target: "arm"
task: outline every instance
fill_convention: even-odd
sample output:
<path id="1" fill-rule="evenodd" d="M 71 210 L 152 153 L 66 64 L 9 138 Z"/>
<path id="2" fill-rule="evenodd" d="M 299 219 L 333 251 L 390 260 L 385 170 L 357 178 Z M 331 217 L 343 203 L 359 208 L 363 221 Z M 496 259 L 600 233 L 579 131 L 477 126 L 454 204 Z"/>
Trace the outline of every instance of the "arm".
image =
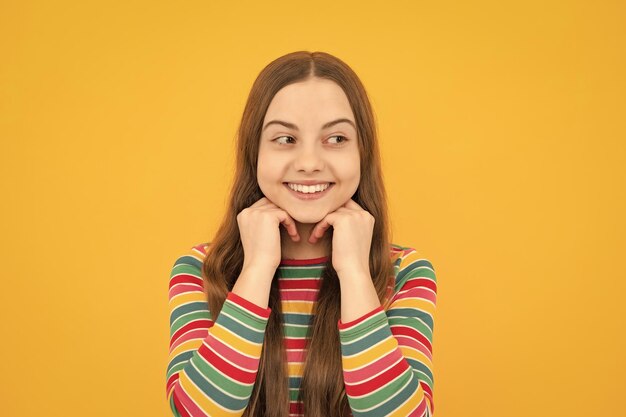
<path id="1" fill-rule="evenodd" d="M 432 370 L 432 339 L 436 298 L 436 280 L 433 268 L 429 261 L 418 256 L 414 249 L 405 248 L 396 278 L 396 288 L 386 313 L 380 305 L 356 319 L 345 323 L 340 320 L 338 324 L 340 336 L 346 393 L 354 416 L 387 416 L 404 417 L 408 416 L 431 417 L 434 411 L 433 394 L 434 378 Z"/>
<path id="2" fill-rule="evenodd" d="M 257 374 L 264 334 L 271 309 L 261 307 L 232 292 L 228 296 L 217 318 L 213 319 L 204 294 L 201 267 L 204 254 L 200 246 L 196 246 L 187 254 L 178 258 L 172 268 L 169 285 L 170 344 L 166 377 L 166 398 L 175 417 L 241 416 L 248 403 Z"/>

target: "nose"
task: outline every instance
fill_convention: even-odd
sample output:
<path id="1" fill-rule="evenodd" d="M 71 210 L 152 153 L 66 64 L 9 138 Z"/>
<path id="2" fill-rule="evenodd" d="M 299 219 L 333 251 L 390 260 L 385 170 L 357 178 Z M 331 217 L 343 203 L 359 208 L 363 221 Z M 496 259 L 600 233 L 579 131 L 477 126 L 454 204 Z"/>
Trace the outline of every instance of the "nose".
<path id="1" fill-rule="evenodd" d="M 324 166 L 324 161 L 322 153 L 318 148 L 316 143 L 312 143 L 300 147 L 295 157 L 294 168 L 298 171 L 310 172 L 323 170 Z"/>

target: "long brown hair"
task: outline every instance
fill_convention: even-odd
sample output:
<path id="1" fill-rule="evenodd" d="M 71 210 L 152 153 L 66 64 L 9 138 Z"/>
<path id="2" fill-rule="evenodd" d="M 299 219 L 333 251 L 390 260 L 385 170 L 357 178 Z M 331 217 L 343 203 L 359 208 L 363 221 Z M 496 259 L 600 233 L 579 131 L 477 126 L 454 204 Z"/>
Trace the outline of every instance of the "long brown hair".
<path id="1" fill-rule="evenodd" d="M 374 115 L 364 87 L 354 71 L 345 63 L 332 55 L 322 52 L 297 51 L 280 57 L 270 63 L 260 72 L 251 89 L 239 126 L 235 174 L 226 214 L 208 250 L 203 266 L 205 290 L 212 318 L 216 319 L 228 293 L 233 287 L 242 269 L 244 257 L 236 215 L 263 197 L 257 181 L 257 163 L 262 124 L 269 105 L 275 94 L 286 85 L 316 77 L 332 80 L 342 88 L 348 99 L 356 121 L 361 169 L 360 183 L 352 198 L 375 218 L 370 255 L 370 272 L 379 299 L 383 304 L 389 299 L 392 271 L 390 255 L 390 230 Z M 300 393 L 306 417 L 337 417 L 350 415 L 343 379 L 340 344 L 337 323 L 340 317 L 340 290 L 337 272 L 332 268 L 332 253 L 325 264 L 320 291 L 314 307 Z M 289 395 L 286 354 L 284 349 L 282 313 L 277 281 L 275 273 L 270 292 L 269 306 L 272 310 L 266 329 L 257 377 L 249 403 L 243 414 L 247 417 L 287 417 L 289 412 Z"/>

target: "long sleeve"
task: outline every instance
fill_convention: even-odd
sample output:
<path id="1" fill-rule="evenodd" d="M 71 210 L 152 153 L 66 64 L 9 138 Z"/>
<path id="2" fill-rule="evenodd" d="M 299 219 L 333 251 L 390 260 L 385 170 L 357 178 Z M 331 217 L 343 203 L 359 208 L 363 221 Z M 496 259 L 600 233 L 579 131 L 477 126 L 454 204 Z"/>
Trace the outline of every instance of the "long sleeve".
<path id="1" fill-rule="evenodd" d="M 429 261 L 420 257 L 413 248 L 404 248 L 404 252 L 395 265 L 397 273 L 393 297 L 385 313 L 382 305 L 349 323 L 338 322 L 341 346 L 344 381 L 350 406 L 355 417 L 378 417 L 382 416 L 405 417 L 431 417 L 434 412 L 433 392 L 434 382 L 432 359 L 432 346 L 435 308 L 436 304 L 436 280 L 433 267 Z"/>
<path id="2" fill-rule="evenodd" d="M 203 289 L 204 284 L 201 273 L 202 262 L 205 255 L 201 244 L 176 260 L 171 272 L 169 285 L 170 342 L 166 379 L 166 396 L 174 417 L 241 416 L 249 401 L 257 374 L 265 330 L 271 310 L 263 308 L 233 293 L 229 293 L 216 320 L 212 318 Z"/>

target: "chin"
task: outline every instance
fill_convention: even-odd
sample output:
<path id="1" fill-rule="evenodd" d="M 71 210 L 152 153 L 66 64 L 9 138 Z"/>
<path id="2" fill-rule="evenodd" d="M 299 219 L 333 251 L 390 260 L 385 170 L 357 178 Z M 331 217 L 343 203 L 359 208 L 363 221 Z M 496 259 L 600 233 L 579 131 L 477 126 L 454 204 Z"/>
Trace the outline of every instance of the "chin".
<path id="1" fill-rule="evenodd" d="M 311 224 L 320 222 L 325 216 L 325 214 L 321 215 L 302 215 L 304 214 L 294 215 L 290 213 L 289 214 L 293 219 L 299 223 L 306 224 Z"/>

